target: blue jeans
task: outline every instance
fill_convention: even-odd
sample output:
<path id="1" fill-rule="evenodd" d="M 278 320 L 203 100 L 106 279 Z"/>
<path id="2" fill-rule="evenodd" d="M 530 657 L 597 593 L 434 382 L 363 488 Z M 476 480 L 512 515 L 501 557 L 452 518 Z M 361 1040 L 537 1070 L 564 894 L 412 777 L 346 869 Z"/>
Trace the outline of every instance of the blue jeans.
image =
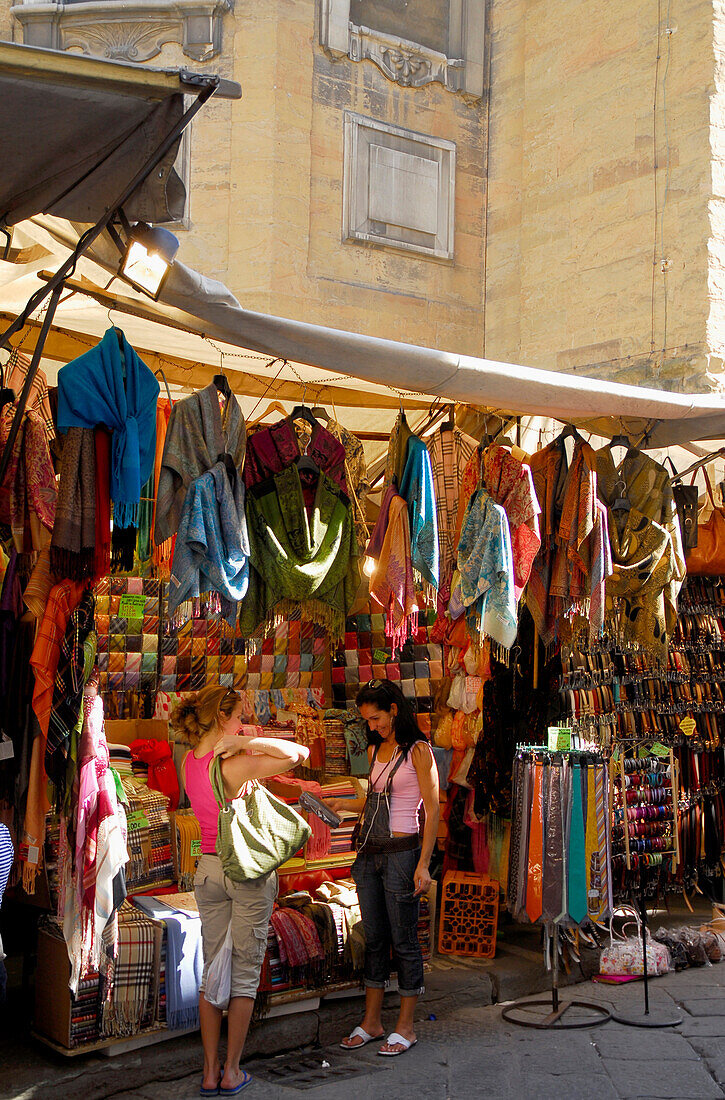
<path id="1" fill-rule="evenodd" d="M 418 996 L 424 992 L 422 955 L 417 934 L 419 902 L 414 896 L 414 872 L 420 856 L 420 849 L 381 854 L 358 854 L 351 872 L 357 888 L 366 940 L 364 978 L 365 986 L 373 988 L 385 988 L 389 982 L 391 945 L 396 958 L 399 990 L 401 996 Z"/>

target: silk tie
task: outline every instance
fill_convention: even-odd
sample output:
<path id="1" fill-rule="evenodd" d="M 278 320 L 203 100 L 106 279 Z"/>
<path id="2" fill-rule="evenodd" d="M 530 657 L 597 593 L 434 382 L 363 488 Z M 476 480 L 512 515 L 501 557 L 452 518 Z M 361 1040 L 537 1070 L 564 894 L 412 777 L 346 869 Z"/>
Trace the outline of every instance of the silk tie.
<path id="1" fill-rule="evenodd" d="M 518 895 L 519 857 L 523 816 L 524 812 L 524 785 L 523 776 L 526 765 L 518 756 L 514 762 L 513 776 L 514 788 L 514 812 L 511 826 L 510 855 L 508 866 L 507 904 L 510 913 L 514 914 L 516 910 L 516 900 Z"/>
<path id="2" fill-rule="evenodd" d="M 558 919 L 562 909 L 562 899 L 564 876 L 564 831 L 561 783 L 562 777 L 562 767 L 557 765 L 551 765 L 547 770 L 548 776 L 546 798 L 547 803 L 543 900 L 543 918 L 548 921 L 553 921 Z"/>
<path id="3" fill-rule="evenodd" d="M 532 924 L 542 916 L 543 837 L 543 807 L 542 803 L 543 783 L 543 763 L 537 761 L 534 765 L 533 794 L 530 823 L 526 901 L 526 911 Z"/>
<path id="4" fill-rule="evenodd" d="M 594 917 L 599 907 L 599 872 L 600 868 L 596 797 L 596 765 L 591 765 L 586 768 L 587 798 L 586 830 L 585 837 L 585 860 L 587 891 L 587 909 L 590 917 Z"/>
<path id="5" fill-rule="evenodd" d="M 569 842 L 568 893 L 569 915 L 574 922 L 578 924 L 587 916 L 587 878 L 585 858 L 585 840 L 582 793 L 581 767 L 576 761 L 572 767 L 572 801 Z"/>
<path id="6" fill-rule="evenodd" d="M 532 769 L 527 763 L 523 761 L 522 782 L 522 794 L 518 856 L 517 895 L 516 894 L 514 913 L 520 916 L 524 911 L 526 896 L 530 810 L 531 803 Z"/>

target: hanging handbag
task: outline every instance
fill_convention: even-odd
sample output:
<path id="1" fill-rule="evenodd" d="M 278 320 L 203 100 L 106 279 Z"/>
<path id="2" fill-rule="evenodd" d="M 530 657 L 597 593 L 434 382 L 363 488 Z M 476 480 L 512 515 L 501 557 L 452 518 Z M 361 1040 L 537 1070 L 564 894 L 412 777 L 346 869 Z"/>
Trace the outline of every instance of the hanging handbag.
<path id="1" fill-rule="evenodd" d="M 697 521 L 699 493 L 696 485 L 692 483 L 688 486 L 682 484 L 672 459 L 667 457 L 674 475 L 672 483 L 672 491 L 678 515 L 683 545 L 686 554 L 698 545 L 698 525 Z"/>
<path id="2" fill-rule="evenodd" d="M 698 524 L 698 544 L 687 557 L 686 561 L 688 574 L 702 576 L 721 575 L 725 573 L 725 510 L 715 505 L 710 481 L 707 471 L 703 468 L 707 490 L 713 509 L 709 518 L 703 523 Z"/>
<path id="3" fill-rule="evenodd" d="M 228 801 L 225 796 L 221 764 L 221 760 L 218 756 L 213 762 L 209 772 L 211 784 L 219 809 L 216 850 L 225 875 L 235 883 L 258 879 L 275 870 L 297 853 L 310 837 L 311 829 L 307 822 L 291 807 L 273 795 L 256 780 L 251 780 L 245 785 L 243 793 L 236 799 Z"/>

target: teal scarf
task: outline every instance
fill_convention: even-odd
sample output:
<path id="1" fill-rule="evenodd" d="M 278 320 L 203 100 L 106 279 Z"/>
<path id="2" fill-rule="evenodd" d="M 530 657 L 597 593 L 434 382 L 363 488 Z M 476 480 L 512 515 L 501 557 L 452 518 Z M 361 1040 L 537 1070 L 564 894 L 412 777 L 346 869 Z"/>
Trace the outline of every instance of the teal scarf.
<path id="1" fill-rule="evenodd" d="M 411 555 L 413 568 L 427 584 L 438 590 L 439 584 L 439 540 L 436 503 L 430 457 L 425 444 L 416 436 L 412 435 L 408 441 L 406 462 L 400 487 L 400 495 L 405 499 L 408 506 L 411 546 Z"/>

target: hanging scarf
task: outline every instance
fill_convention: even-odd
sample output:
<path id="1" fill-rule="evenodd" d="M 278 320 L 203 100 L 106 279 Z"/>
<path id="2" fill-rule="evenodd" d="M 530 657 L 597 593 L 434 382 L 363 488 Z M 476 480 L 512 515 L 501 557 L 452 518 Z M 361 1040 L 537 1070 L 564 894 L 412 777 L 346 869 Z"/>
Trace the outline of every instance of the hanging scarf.
<path id="1" fill-rule="evenodd" d="M 257 431 L 250 437 L 244 469 L 244 481 L 247 489 L 260 484 L 291 466 L 301 455 L 299 442 L 292 419 L 286 418 L 268 428 Z M 347 496 L 348 492 L 345 464 L 345 447 L 332 434 L 315 421 L 304 454 L 314 461 L 318 468 Z"/>
<path id="2" fill-rule="evenodd" d="M 398 494 L 396 488 L 391 485 L 385 490 L 381 503 L 380 510 L 376 524 L 366 549 L 366 556 L 376 561 L 379 559 L 387 531 L 389 519 L 389 511 L 391 502 Z"/>
<path id="3" fill-rule="evenodd" d="M 567 468 L 564 440 L 559 438 L 531 458 L 531 467 L 536 495 L 541 507 L 541 547 L 534 562 L 526 595 L 528 606 L 545 647 L 551 652 L 557 641 L 561 620 L 577 615 L 590 617 L 592 596 L 596 608 L 603 604 L 602 581 L 606 567 L 602 556 L 606 533 L 594 529 L 603 522 L 597 505 L 595 461 L 593 449 L 578 438 L 573 451 L 571 466 Z M 590 640 L 594 641 L 601 631 L 601 623 L 589 620 Z"/>
<path id="4" fill-rule="evenodd" d="M 503 508 L 494 502 L 485 488 L 481 486 L 471 499 L 465 514 L 458 551 L 458 559 L 460 602 L 467 611 L 467 622 L 470 630 L 477 636 L 490 636 L 503 652 L 504 661 L 515 640 L 518 628 L 517 609 L 514 591 L 514 577 L 508 521 Z"/>
<path id="5" fill-rule="evenodd" d="M 153 501 L 153 511 L 151 527 L 152 533 L 156 528 L 157 504 L 160 479 L 167 432 L 172 409 L 171 399 L 160 399 L 157 404 L 156 425 L 156 446 L 152 493 Z M 153 541 L 152 559 L 157 575 L 164 579 L 169 579 L 173 549 L 173 537 L 159 544 Z"/>
<path id="6" fill-rule="evenodd" d="M 111 564 L 111 521 L 110 488 L 111 436 L 106 428 L 97 427 L 94 432 L 94 441 L 96 476 L 95 481 L 95 552 L 94 575 L 96 579 L 109 575 Z"/>
<path id="7" fill-rule="evenodd" d="M 328 420 L 327 429 L 343 446 L 345 451 L 345 468 L 347 487 L 353 508 L 355 528 L 360 553 L 362 554 L 369 537 L 366 519 L 365 501 L 370 489 L 363 445 L 359 439 L 335 420 Z"/>
<path id="8" fill-rule="evenodd" d="M 116 524 L 114 519 L 111 541 L 111 572 L 116 573 L 131 573 L 134 568 L 134 558 L 137 539 L 137 528 L 132 526 L 122 527 Z"/>
<path id="9" fill-rule="evenodd" d="M 71 734 L 78 722 L 81 707 L 84 684 L 84 648 L 86 640 L 94 624 L 95 600 L 91 590 L 87 589 L 78 605 L 72 613 L 61 644 L 54 685 L 45 754 L 45 767 L 47 775 L 55 786 L 59 801 L 63 799 L 68 752 Z"/>
<path id="10" fill-rule="evenodd" d="M 483 457 L 483 474 L 485 484 L 493 500 L 504 508 L 509 522 L 514 573 L 515 598 L 518 603 L 528 581 L 534 561 L 541 543 L 538 517 L 541 510 L 537 501 L 530 469 L 517 459 L 508 448 L 494 443 L 487 448 Z"/>
<path id="11" fill-rule="evenodd" d="M 370 580 L 370 595 L 385 611 L 385 631 L 394 652 L 405 644 L 408 635 L 418 630 L 418 611 L 410 552 L 410 530 L 407 505 L 401 496 L 394 495 L 388 504 L 388 525 L 380 552 L 377 567 Z"/>
<path id="12" fill-rule="evenodd" d="M 467 463 L 476 452 L 476 442 L 457 428 L 442 428 L 429 439 L 427 444 L 432 468 L 434 496 L 436 502 L 440 555 L 440 581 L 448 581 L 456 566 L 458 540 L 455 535 L 457 510 L 461 496 L 462 479 Z"/>
<path id="13" fill-rule="evenodd" d="M 439 554 L 437 514 L 430 457 L 424 443 L 413 434 L 408 441 L 407 456 L 399 492 L 408 505 L 412 563 L 414 571 L 421 577 L 422 582 L 437 591 L 439 584 Z"/>
<path id="14" fill-rule="evenodd" d="M 55 517 L 57 493 L 56 482 L 44 424 L 34 413 L 25 413 L 15 439 L 8 467 L 0 491 L 0 521 L 10 527 L 14 545 L 18 553 L 30 553 L 44 549 L 49 545 Z M 4 417 L 0 426 L 0 447 L 5 445 L 12 420 L 9 415 Z M 7 413 L 16 406 L 6 406 Z"/>
<path id="15" fill-rule="evenodd" d="M 408 442 L 413 433 L 409 428 L 405 414 L 401 409 L 391 432 L 387 455 L 384 480 L 386 486 L 393 484 L 397 489 L 401 485 L 407 454 L 407 448 Z"/>
<path id="16" fill-rule="evenodd" d="M 457 555 L 457 549 L 460 539 L 460 533 L 462 528 L 464 515 L 469 502 L 479 485 L 481 474 L 481 451 L 479 447 L 470 457 L 461 476 L 460 489 L 454 536 L 454 547 Z"/>
<path id="17" fill-rule="evenodd" d="M 293 465 L 265 483 L 247 491 L 246 509 L 251 558 L 255 565 L 250 571 L 249 591 L 242 604 L 240 626 L 243 635 L 251 636 L 262 622 L 271 627 L 277 619 L 299 610 L 303 619 L 316 621 L 330 632 L 332 641 L 342 640 L 345 622 L 359 583 L 356 542 L 349 501 L 327 475 L 320 471 L 312 518 L 306 512 L 298 468 Z"/>
<path id="18" fill-rule="evenodd" d="M 676 626 L 678 594 L 686 575 L 685 555 L 678 516 L 668 472 L 665 467 L 646 454 L 633 448 L 629 449 L 618 470 L 615 466 L 611 448 L 607 446 L 595 452 L 599 499 L 610 508 L 619 494 L 618 482 L 623 481 L 625 486 L 625 494 L 632 506 L 649 519 L 665 528 L 671 537 L 675 562 L 675 572 L 664 592 L 667 632 L 672 635 Z"/>
<path id="19" fill-rule="evenodd" d="M 667 531 L 632 507 L 620 529 L 615 513 L 609 512 L 609 534 L 612 550 L 613 572 L 606 582 L 606 618 L 620 646 L 631 646 L 643 650 L 660 662 L 667 662 L 667 639 L 664 592 L 676 569 L 674 552 L 671 539 Z"/>
<path id="20" fill-rule="evenodd" d="M 236 617 L 238 601 L 246 595 L 249 579 L 249 543 L 246 524 L 244 487 L 239 476 L 234 476 L 234 487 L 230 485 L 228 471 L 223 463 L 216 463 L 212 469 L 191 483 L 185 499 L 181 520 L 175 543 L 169 598 L 169 611 L 171 615 L 185 600 L 196 599 L 206 592 L 217 592 L 220 598 L 222 614 L 232 626 Z"/>
<path id="21" fill-rule="evenodd" d="M 49 445 L 55 438 L 56 434 L 50 404 L 46 374 L 37 366 L 29 391 L 26 404 L 26 410 L 36 415 L 43 423 Z M 4 385 L 13 390 L 18 399 L 24 387 L 28 370 L 32 361 L 14 348 L 11 352 L 4 369 Z"/>
<path id="22" fill-rule="evenodd" d="M 50 548 L 40 552 L 23 594 L 23 601 L 31 617 L 39 622 L 42 618 L 53 582 L 50 564 Z"/>
<path id="23" fill-rule="evenodd" d="M 71 427 L 65 435 L 61 459 L 57 509 L 51 544 L 51 566 L 56 575 L 77 580 L 93 578 L 96 548 L 96 500 L 94 431 L 87 428 Z"/>
<path id="24" fill-rule="evenodd" d="M 99 424 L 113 430 L 111 474 L 111 496 L 114 506 L 114 524 L 120 527 L 137 526 L 141 488 L 152 472 L 155 452 L 155 413 L 159 384 L 152 372 L 141 360 L 120 330 L 111 327 L 96 347 L 60 369 L 58 376 L 58 430 L 65 433 L 72 426 L 94 428 Z"/>

